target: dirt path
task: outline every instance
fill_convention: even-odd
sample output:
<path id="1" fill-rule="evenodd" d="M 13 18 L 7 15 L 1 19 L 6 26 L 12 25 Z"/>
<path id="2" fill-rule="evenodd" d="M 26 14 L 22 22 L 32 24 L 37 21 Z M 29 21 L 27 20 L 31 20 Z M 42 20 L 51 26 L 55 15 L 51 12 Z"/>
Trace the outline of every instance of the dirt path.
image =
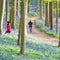
<path id="1" fill-rule="evenodd" d="M 58 42 L 58 38 L 54 38 L 40 31 L 39 30 L 38 28 L 33 25 L 33 29 L 31 34 L 33 35 L 37 35 L 35 36 L 42 38 L 42 40 L 50 42 L 53 42 L 51 43 L 56 42 L 54 43 Z M 34 24 L 34 20 L 35 20 L 39 17 L 34 17 L 30 18 L 27 18 L 26 21 L 26 25 L 27 23 L 26 28 L 27 26 L 27 32 L 30 33 L 28 25 L 29 20 L 31 20 Z"/>

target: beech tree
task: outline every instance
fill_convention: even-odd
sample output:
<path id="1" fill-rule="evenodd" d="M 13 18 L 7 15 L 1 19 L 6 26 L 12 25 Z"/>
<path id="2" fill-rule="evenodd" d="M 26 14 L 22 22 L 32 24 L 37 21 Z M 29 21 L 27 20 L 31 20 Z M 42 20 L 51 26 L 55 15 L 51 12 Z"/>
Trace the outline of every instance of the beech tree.
<path id="1" fill-rule="evenodd" d="M 21 38 L 20 42 L 21 40 L 21 45 L 20 54 L 24 54 L 24 44 L 25 46 L 24 41 L 25 37 L 24 39 L 25 35 L 25 26 L 24 28 L 25 22 L 25 0 L 20 0 L 22 1 L 21 4 L 21 19 L 20 19 L 22 23 L 21 24 Z"/>
<path id="2" fill-rule="evenodd" d="M 40 18 L 42 21 L 42 0 L 40 0 Z"/>
<path id="3" fill-rule="evenodd" d="M 17 0 L 16 3 L 16 15 L 18 15 L 19 17 L 20 13 L 20 0 Z"/>
<path id="4" fill-rule="evenodd" d="M 8 0 L 6 0 L 6 21 L 8 21 Z"/>
<path id="5" fill-rule="evenodd" d="M 5 0 L 0 0 L 0 34 L 2 34 L 3 23 L 3 19 L 5 7 Z"/>
<path id="6" fill-rule="evenodd" d="M 59 40 L 58 47 L 60 47 L 60 29 L 59 32 Z"/>
<path id="7" fill-rule="evenodd" d="M 46 8 L 44 9 L 46 9 L 45 12 L 46 10 L 45 15 L 45 26 L 49 26 L 48 14 L 48 2 L 45 3 Z"/>
<path id="8" fill-rule="evenodd" d="M 21 32 L 22 20 L 20 18 L 20 21 L 18 33 L 18 40 L 17 44 L 18 46 L 21 42 Z M 25 0 L 25 20 L 27 18 L 27 14 L 28 10 L 27 11 L 28 7 L 28 3 L 27 5 L 28 1 L 29 0 Z M 26 20 L 24 25 L 25 29 L 25 35 L 27 35 L 26 23 Z"/>
<path id="9" fill-rule="evenodd" d="M 52 2 L 49 2 L 49 20 L 50 24 L 49 22 L 50 26 L 51 31 L 53 28 L 53 24 L 52 13 Z"/>
<path id="10" fill-rule="evenodd" d="M 36 12 L 38 9 L 38 0 L 36 0 Z"/>
<path id="11" fill-rule="evenodd" d="M 58 33 L 58 11 L 57 8 L 58 10 L 58 5 L 56 1 L 56 33 Z"/>
<path id="12" fill-rule="evenodd" d="M 28 14 L 30 10 L 30 0 L 28 0 Z"/>
<path id="13" fill-rule="evenodd" d="M 11 5 L 10 6 L 10 18 L 11 28 L 15 29 L 16 17 L 16 0 L 10 0 Z"/>
<path id="14" fill-rule="evenodd" d="M 60 29 L 59 30 L 59 41 L 58 45 L 60 48 Z M 60 9 L 59 11 L 59 19 L 60 17 Z M 60 7 L 60 1 L 59 3 L 59 9 Z M 60 28 L 60 25 L 59 27 Z"/>

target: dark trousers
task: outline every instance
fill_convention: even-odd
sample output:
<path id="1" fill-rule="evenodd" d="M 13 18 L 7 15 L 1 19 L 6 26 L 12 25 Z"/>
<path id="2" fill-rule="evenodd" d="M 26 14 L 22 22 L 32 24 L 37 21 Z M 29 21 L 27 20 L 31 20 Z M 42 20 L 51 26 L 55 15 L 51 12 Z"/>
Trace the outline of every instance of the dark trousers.
<path id="1" fill-rule="evenodd" d="M 30 28 L 30 34 L 32 31 L 32 27 L 28 27 Z"/>
<path id="2" fill-rule="evenodd" d="M 8 33 L 12 32 L 10 31 L 6 31 L 5 34 Z"/>

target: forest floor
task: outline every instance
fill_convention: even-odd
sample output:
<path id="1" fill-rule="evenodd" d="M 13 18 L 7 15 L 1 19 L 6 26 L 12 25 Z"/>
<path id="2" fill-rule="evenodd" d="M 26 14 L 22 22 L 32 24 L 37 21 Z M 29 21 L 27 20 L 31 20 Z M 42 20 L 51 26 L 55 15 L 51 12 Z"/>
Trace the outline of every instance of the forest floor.
<path id="1" fill-rule="evenodd" d="M 58 40 L 60 39 L 52 37 L 47 34 L 46 34 L 38 29 L 35 25 L 34 27 L 34 20 L 38 19 L 40 17 L 33 17 L 31 18 L 27 18 L 26 21 L 27 32 L 30 33 L 28 25 L 28 21 L 29 23 L 30 19 L 33 23 L 33 27 L 31 35 L 34 35 L 41 38 L 42 40 L 52 43 L 58 43 Z"/>

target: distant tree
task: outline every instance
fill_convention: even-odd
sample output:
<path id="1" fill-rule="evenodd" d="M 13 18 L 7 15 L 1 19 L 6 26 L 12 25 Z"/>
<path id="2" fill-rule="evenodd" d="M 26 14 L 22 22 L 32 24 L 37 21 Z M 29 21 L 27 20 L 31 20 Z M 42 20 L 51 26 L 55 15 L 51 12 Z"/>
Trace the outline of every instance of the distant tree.
<path id="1" fill-rule="evenodd" d="M 28 0 L 25 0 L 25 19 L 27 18 L 28 10 Z M 27 30 L 26 26 L 27 24 L 26 23 L 26 19 L 25 21 L 25 35 L 27 35 Z"/>
<path id="2" fill-rule="evenodd" d="M 45 3 L 45 7 L 46 5 L 45 9 L 46 13 L 45 11 L 45 26 L 49 26 L 48 14 L 48 3 L 49 2 Z"/>
<path id="3" fill-rule="evenodd" d="M 8 0 L 6 0 L 6 21 L 8 21 Z"/>
<path id="4" fill-rule="evenodd" d="M 28 0 L 25 0 L 25 18 L 27 18 L 28 8 Z"/>
<path id="5" fill-rule="evenodd" d="M 10 8 L 10 18 L 11 28 L 15 29 L 16 17 L 16 0 L 10 0 L 11 3 Z"/>
<path id="6" fill-rule="evenodd" d="M 40 18 L 42 21 L 42 0 L 40 0 Z"/>
<path id="7" fill-rule="evenodd" d="M 36 0 L 36 12 L 38 9 L 38 0 Z"/>
<path id="8" fill-rule="evenodd" d="M 30 0 L 28 0 L 28 14 L 30 10 Z"/>
<path id="9" fill-rule="evenodd" d="M 20 0 L 16 0 L 16 15 L 19 16 L 20 14 L 19 15 L 20 11 Z"/>
<path id="10" fill-rule="evenodd" d="M 60 47 L 60 29 L 59 32 L 59 40 L 58 47 Z"/>
<path id="11" fill-rule="evenodd" d="M 51 31 L 53 28 L 53 24 L 52 13 L 52 2 L 49 2 L 49 20 L 50 24 L 49 22 L 50 26 Z"/>
<path id="12" fill-rule="evenodd" d="M 60 48 L 60 29 L 59 30 L 59 41 L 58 45 Z M 59 18 L 60 16 L 60 9 L 59 11 Z M 60 1 L 59 3 L 59 9 L 60 7 Z M 60 25 L 59 27 L 60 28 Z"/>
<path id="13" fill-rule="evenodd" d="M 43 0 L 43 17 L 45 17 L 45 1 Z"/>
<path id="14" fill-rule="evenodd" d="M 58 4 L 57 3 L 59 2 L 56 2 L 56 33 L 58 33 L 58 9 L 57 11 L 58 7 Z"/>
<path id="15" fill-rule="evenodd" d="M 5 7 L 5 0 L 0 0 L 0 34 L 2 34 L 3 23 L 3 19 Z"/>
<path id="16" fill-rule="evenodd" d="M 60 9 L 59 11 L 59 19 L 60 17 Z M 59 3 L 59 10 L 60 8 L 60 1 Z"/>
<path id="17" fill-rule="evenodd" d="M 17 45 L 20 45 L 21 41 L 21 25 L 22 23 L 20 19 L 19 27 L 18 34 L 18 38 Z"/>

